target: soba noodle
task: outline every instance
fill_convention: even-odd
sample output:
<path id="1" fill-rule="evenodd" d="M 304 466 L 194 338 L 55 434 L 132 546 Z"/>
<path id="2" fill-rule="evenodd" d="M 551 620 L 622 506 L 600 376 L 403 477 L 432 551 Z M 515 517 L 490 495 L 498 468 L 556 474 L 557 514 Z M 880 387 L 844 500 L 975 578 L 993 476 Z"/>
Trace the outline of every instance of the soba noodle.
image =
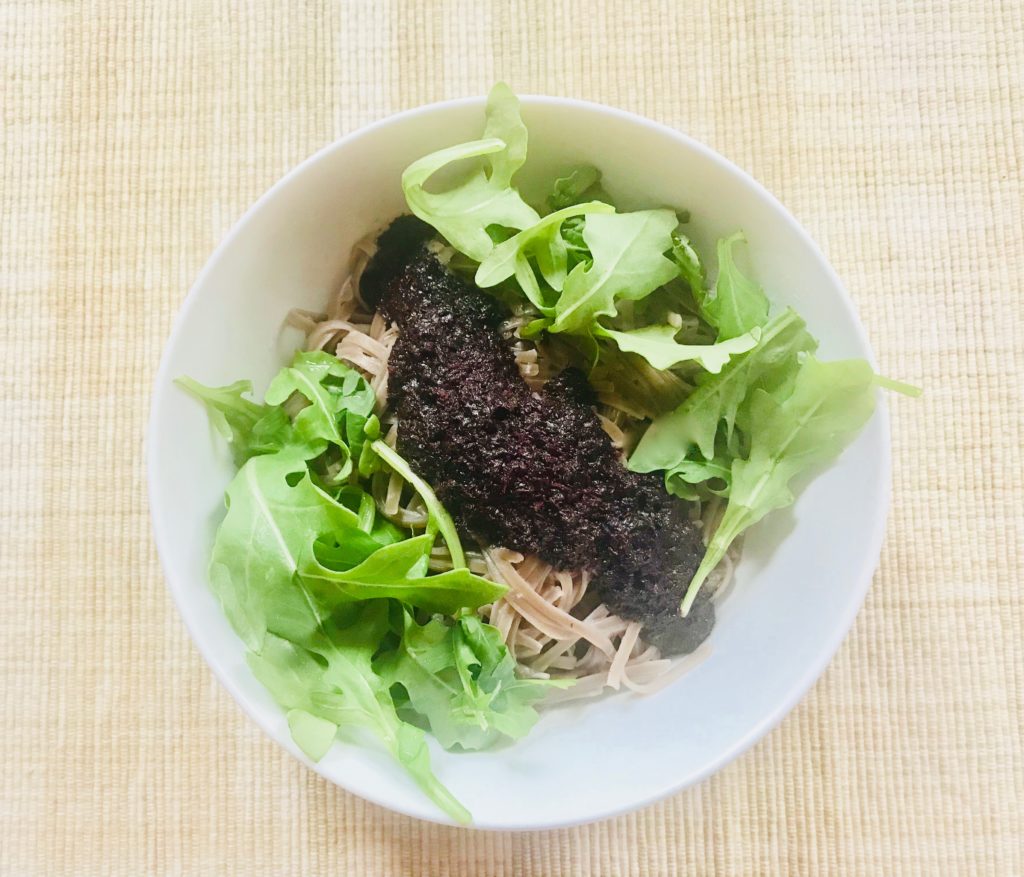
<path id="1" fill-rule="evenodd" d="M 501 546 L 466 552 L 469 569 L 508 586 L 505 596 L 480 610 L 482 616 L 499 631 L 524 676 L 574 678 L 574 686 L 552 691 L 550 702 L 599 695 L 606 687 L 649 694 L 700 663 L 711 651 L 706 641 L 693 654 L 674 660 L 662 658 L 657 648 L 644 642 L 641 623 L 619 618 L 601 603 L 584 615 L 579 610 L 591 579 L 587 570 L 557 571 L 536 556 L 528 556 Z M 359 281 L 374 248 L 368 239 L 354 247 L 349 273 L 323 314 L 298 309 L 289 314 L 288 323 L 306 334 L 306 349 L 325 349 L 359 370 L 371 384 L 388 445 L 395 446 L 400 425 L 388 407 L 388 358 L 399 331 L 378 313 L 369 311 L 359 294 Z M 594 382 L 600 404 L 598 415 L 614 446 L 625 454 L 636 444 L 643 420 L 654 415 L 653 398 L 683 398 L 691 388 L 680 376 L 639 365 L 623 357 L 630 400 L 623 398 L 620 384 L 598 379 Z M 536 390 L 568 364 L 566 351 L 554 344 L 543 347 L 520 337 L 520 329 L 535 316 L 523 311 L 504 321 L 500 330 L 510 345 L 522 378 Z M 416 530 L 427 526 L 427 511 L 418 495 L 395 473 L 377 472 L 371 480 L 371 493 L 381 514 L 398 525 Z M 734 551 L 715 569 L 704 587 L 721 594 L 730 579 L 736 558 Z M 431 553 L 430 569 L 441 572 L 452 567 L 447 547 L 440 543 Z M 706 536 L 721 514 L 720 502 L 707 503 L 699 520 Z"/>

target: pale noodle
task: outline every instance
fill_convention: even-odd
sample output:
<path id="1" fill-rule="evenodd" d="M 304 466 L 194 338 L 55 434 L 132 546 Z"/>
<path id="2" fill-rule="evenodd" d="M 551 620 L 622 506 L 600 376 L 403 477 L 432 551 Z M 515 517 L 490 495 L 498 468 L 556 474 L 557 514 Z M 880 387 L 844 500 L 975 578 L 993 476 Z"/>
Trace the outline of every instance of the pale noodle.
<path id="1" fill-rule="evenodd" d="M 465 553 L 469 569 L 508 586 L 505 596 L 479 611 L 499 631 L 524 676 L 576 679 L 571 688 L 554 690 L 549 700 L 560 701 L 598 695 L 607 687 L 649 694 L 701 663 L 711 651 L 706 641 L 692 655 L 670 660 L 642 640 L 642 624 L 617 617 L 601 603 L 582 618 L 577 611 L 591 581 L 587 570 L 557 571 L 541 560 L 499 546 Z M 363 373 L 376 395 L 377 412 L 386 429 L 385 440 L 394 447 L 400 426 L 387 404 L 388 357 L 398 335 L 397 326 L 388 325 L 380 313 L 371 313 L 359 295 L 359 280 L 374 248 L 370 239 L 355 246 L 349 274 L 322 314 L 298 309 L 289 314 L 289 323 L 307 334 L 306 348 L 328 350 Z M 654 415 L 657 399 L 682 397 L 692 388 L 680 377 L 623 360 L 622 380 L 593 382 L 601 405 L 598 415 L 614 446 L 625 454 L 635 445 L 644 419 Z M 522 378 L 536 391 L 567 365 L 566 351 L 552 343 L 541 350 L 535 342 L 520 338 L 521 330 L 535 315 L 518 312 L 503 323 L 500 330 L 510 345 Z M 420 497 L 395 473 L 377 472 L 372 478 L 370 491 L 381 514 L 396 524 L 416 530 L 425 529 L 429 518 Z M 734 549 L 710 575 L 704 587 L 713 593 L 726 589 L 737 557 Z M 431 551 L 430 570 L 452 569 L 448 548 L 440 543 Z M 703 508 L 700 522 L 706 535 L 721 513 L 719 502 Z M 629 402 L 620 395 L 623 380 L 630 390 Z"/>

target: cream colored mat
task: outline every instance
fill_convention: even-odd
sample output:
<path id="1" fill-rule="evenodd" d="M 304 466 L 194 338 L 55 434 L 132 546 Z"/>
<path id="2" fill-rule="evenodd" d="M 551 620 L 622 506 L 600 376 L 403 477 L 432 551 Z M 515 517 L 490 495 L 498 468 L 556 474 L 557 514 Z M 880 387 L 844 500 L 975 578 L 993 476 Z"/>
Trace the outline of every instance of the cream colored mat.
<path id="1" fill-rule="evenodd" d="M 9 0 L 0 6 L 0 209 L 0 558 L 4 603 L 0 618 L 0 872 L 6 875 L 167 874 L 620 875 L 643 874 L 1024 874 L 1024 668 L 1022 390 L 1024 347 L 1024 10 L 1019 0 L 816 3 L 668 2 L 188 2 Z M 591 98 L 643 113 L 691 133 L 755 173 L 821 241 L 856 300 L 885 372 L 928 387 L 923 400 L 893 402 L 896 496 L 881 568 L 851 637 L 806 701 L 765 741 L 710 781 L 646 811 L 597 825 L 547 834 L 498 835 L 437 828 L 387 813 L 320 781 L 262 736 L 223 693 L 193 648 L 167 594 L 149 535 L 141 441 L 151 382 L 173 316 L 214 245 L 249 204 L 287 169 L 327 142 L 387 113 L 436 99 L 483 92 L 499 76 L 520 90 Z"/>

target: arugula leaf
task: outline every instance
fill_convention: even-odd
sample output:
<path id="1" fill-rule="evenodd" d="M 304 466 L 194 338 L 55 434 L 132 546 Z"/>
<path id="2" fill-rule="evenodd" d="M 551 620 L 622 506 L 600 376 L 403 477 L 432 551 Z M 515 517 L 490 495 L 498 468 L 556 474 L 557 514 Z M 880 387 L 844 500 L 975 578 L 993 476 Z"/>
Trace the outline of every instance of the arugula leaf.
<path id="1" fill-rule="evenodd" d="M 728 238 L 719 240 L 717 250 L 719 268 L 713 296 L 704 298 L 701 308 L 704 318 L 719 331 L 719 340 L 734 338 L 766 323 L 768 319 L 769 303 L 762 289 L 755 283 L 740 272 L 734 261 L 733 250 L 736 244 L 747 240 L 741 231 Z"/>
<path id="2" fill-rule="evenodd" d="M 753 349 L 732 359 L 716 376 L 705 372 L 698 377 L 696 389 L 673 411 L 655 418 L 629 459 L 629 469 L 640 472 L 676 468 L 696 447 L 705 459 L 712 459 L 720 424 L 724 425 L 726 438 L 731 439 L 739 409 L 754 388 L 773 390 L 791 379 L 797 368 L 797 354 L 815 350 L 816 343 L 806 330 L 804 322 L 791 310 L 786 310 L 764 327 L 759 341 Z"/>
<path id="3" fill-rule="evenodd" d="M 372 412 L 374 396 L 361 376 L 327 353 L 302 353 L 272 381 L 267 398 L 280 404 L 297 392 L 309 403 L 296 415 L 294 428 L 281 406 L 260 406 L 243 398 L 247 384 L 198 393 L 239 448 L 271 410 L 281 414 L 284 434 L 276 451 L 248 458 L 227 489 L 227 512 L 216 536 L 210 571 L 211 585 L 230 623 L 248 648 L 252 670 L 284 708 L 294 739 L 310 758 L 323 757 L 339 728 L 364 727 L 376 733 L 422 788 L 454 818 L 467 822 L 469 814 L 432 775 L 423 731 L 399 719 L 387 685 L 373 671 L 371 660 L 389 634 L 385 618 L 390 596 L 447 613 L 495 600 L 506 588 L 471 574 L 466 568 L 453 522 L 426 484 L 385 444 L 382 451 L 370 444 L 380 431 Z M 375 467 L 382 458 L 399 469 L 423 496 L 432 517 L 428 535 L 410 539 L 393 525 L 378 518 L 372 497 L 356 485 L 342 485 L 334 497 L 313 482 L 308 465 L 327 445 L 361 447 L 360 459 Z M 439 529 L 448 538 L 459 569 L 428 577 L 429 550 Z"/>
<path id="4" fill-rule="evenodd" d="M 389 544 L 408 538 L 408 533 L 379 514 L 373 497 L 360 486 L 353 484 L 345 484 L 334 494 L 339 503 L 357 514 L 359 529 L 373 537 L 376 542 L 382 545 Z"/>
<path id="5" fill-rule="evenodd" d="M 699 256 L 688 237 L 677 230 L 672 234 L 672 256 L 676 263 L 683 279 L 689 287 L 696 303 L 701 306 L 707 298 L 707 291 L 705 287 L 706 272 Z"/>
<path id="6" fill-rule="evenodd" d="M 674 340 L 680 329 L 670 325 L 654 325 L 627 331 L 610 330 L 598 324 L 594 328 L 595 335 L 613 340 L 620 350 L 643 356 L 655 369 L 666 370 L 684 361 L 695 361 L 708 372 L 716 375 L 729 361 L 732 356 L 746 352 L 755 346 L 760 336 L 760 330 L 756 329 L 737 337 L 713 344 L 701 345 L 682 344 Z"/>
<path id="7" fill-rule="evenodd" d="M 323 351 L 300 351 L 295 354 L 291 367 L 283 368 L 270 384 L 265 397 L 270 404 L 281 405 L 295 392 L 303 396 L 309 403 L 295 417 L 294 424 L 297 435 L 314 445 L 330 442 L 348 451 L 347 439 L 359 439 L 366 419 L 372 412 L 375 402 L 373 391 L 359 373 L 331 354 Z M 348 411 L 360 418 L 355 423 L 355 430 L 345 429 L 344 436 L 339 426 Z"/>
<path id="8" fill-rule="evenodd" d="M 242 394 L 251 393 L 253 385 L 248 381 L 239 381 L 223 387 L 207 387 L 184 375 L 174 382 L 203 403 L 213 426 L 230 445 L 236 467 L 240 466 L 253 455 L 276 452 L 285 444 L 291 431 L 291 423 L 285 411 L 279 407 L 259 404 L 244 398 Z"/>
<path id="9" fill-rule="evenodd" d="M 788 483 L 799 473 L 832 460 L 841 452 L 870 418 L 875 406 L 875 376 L 869 364 L 861 359 L 822 363 L 809 354 L 800 367 L 790 395 L 781 402 L 764 389 L 755 389 L 750 403 L 749 418 L 750 451 L 747 459 L 736 459 L 732 465 L 732 481 L 729 504 L 680 607 L 683 615 L 687 613 L 708 573 L 716 566 L 737 536 L 773 510 L 791 505 L 794 499 Z"/>
<path id="10" fill-rule="evenodd" d="M 318 761 L 324 757 L 335 740 L 339 727 L 330 721 L 300 709 L 289 709 L 286 713 L 286 718 L 292 738 L 304 753 L 313 761 Z M 247 659 L 254 657 L 253 653 L 247 653 Z M 258 677 L 250 659 L 250 667 Z"/>
<path id="11" fill-rule="evenodd" d="M 588 201 L 601 201 L 611 204 L 610 200 L 600 185 L 601 173 L 596 167 L 587 165 L 574 168 L 563 177 L 556 179 L 547 202 L 549 211 L 555 211 Z"/>
<path id="12" fill-rule="evenodd" d="M 466 567 L 464 552 L 453 520 L 429 485 L 415 473 L 405 459 L 382 440 L 372 442 L 372 448 L 389 467 L 402 476 L 407 483 L 417 492 L 423 501 L 428 513 L 428 534 L 439 531 L 448 546 L 453 566 L 456 570 Z"/>
<path id="13" fill-rule="evenodd" d="M 402 176 L 402 186 L 408 205 L 414 214 L 432 226 L 457 250 L 477 261 L 483 260 L 495 245 L 487 230 L 491 225 L 520 230 L 534 224 L 539 217 L 511 185 L 512 177 L 526 159 L 527 131 L 520 118 L 518 100 L 506 84 L 498 82 L 490 92 L 486 109 L 486 122 L 483 139 L 447 148 L 421 158 L 406 169 Z M 454 161 L 485 156 L 488 168 L 477 167 L 445 191 L 437 193 L 428 192 L 424 187 L 430 177 Z"/>
<path id="14" fill-rule="evenodd" d="M 467 568 L 456 569 L 432 575 L 425 574 L 434 538 L 429 535 L 422 535 L 379 548 L 354 567 L 343 571 L 327 567 L 317 559 L 312 549 L 305 553 L 299 565 L 299 574 L 314 595 L 329 608 L 345 602 L 355 602 L 381 598 L 393 598 L 429 611 L 453 614 L 464 608 L 474 609 L 501 597 L 508 590 L 505 586 L 474 575 Z"/>
<path id="15" fill-rule="evenodd" d="M 700 459 L 694 460 L 686 459 L 665 474 L 665 487 L 667 492 L 685 500 L 694 501 L 704 498 L 697 488 L 699 484 L 706 493 L 726 497 L 730 494 L 732 478 L 731 457 L 726 456 L 708 460 Z M 721 486 L 713 486 L 712 482 L 719 482 Z"/>
<path id="16" fill-rule="evenodd" d="M 567 259 L 567 269 L 571 272 L 579 263 L 589 263 L 592 259 L 591 253 L 583 237 L 583 231 L 586 221 L 584 216 L 571 217 L 564 222 L 561 231 L 562 237 L 566 245 Z"/>
<path id="17" fill-rule="evenodd" d="M 314 760 L 324 755 L 339 728 L 363 727 L 376 735 L 426 793 L 458 822 L 469 823 L 471 815 L 434 776 L 423 731 L 399 719 L 386 682 L 373 669 L 372 658 L 387 633 L 387 601 L 373 601 L 360 605 L 340 626 L 334 619 L 322 621 L 319 632 L 302 645 L 268 635 L 261 650 L 248 656 L 250 667 L 280 705 L 288 711 L 289 724 L 298 745 Z"/>
<path id="18" fill-rule="evenodd" d="M 876 374 L 875 379 L 876 385 L 883 389 L 898 393 L 911 398 L 919 398 L 923 393 L 923 389 L 914 385 Z"/>
<path id="19" fill-rule="evenodd" d="M 521 328 L 519 336 L 523 339 L 529 340 L 540 336 L 552 324 L 551 318 L 543 317 L 531 321 Z"/>
<path id="20" fill-rule="evenodd" d="M 514 275 L 527 299 L 542 313 L 549 316 L 554 313 L 554 306 L 546 302 L 530 260 L 534 259 L 546 283 L 557 292 L 562 291 L 567 275 L 568 250 L 560 232 L 562 223 L 568 218 L 595 213 L 613 213 L 615 208 L 598 201 L 568 206 L 542 218 L 536 223 L 496 246 L 481 263 L 475 275 L 475 284 L 481 288 L 492 287 Z"/>
<path id="21" fill-rule="evenodd" d="M 291 449 L 274 454 L 253 457 L 245 464 L 227 488 L 228 511 L 216 534 L 210 569 L 211 585 L 235 631 L 251 649 L 258 648 L 266 630 L 292 640 L 301 640 L 316 629 L 305 594 L 290 585 L 301 555 L 321 535 L 327 533 L 343 534 L 358 529 L 358 517 L 311 482 L 301 450 Z"/>
<path id="22" fill-rule="evenodd" d="M 361 564 L 383 546 L 379 539 L 361 530 L 347 530 L 344 534 L 330 534 L 319 537 L 312 545 L 311 550 L 317 561 L 325 567 L 333 571 L 347 571 Z M 306 553 L 300 559 L 300 564 L 308 562 Z M 383 544 L 396 544 L 400 539 Z"/>
<path id="23" fill-rule="evenodd" d="M 407 695 L 407 708 L 424 717 L 433 733 L 445 748 L 481 749 L 493 744 L 502 736 L 517 739 L 528 733 L 538 718 L 532 704 L 542 699 L 550 687 L 564 687 L 567 682 L 517 679 L 515 675 L 515 663 L 496 628 L 471 615 L 460 616 L 450 625 L 435 617 L 421 627 L 407 610 L 403 614 L 402 640 L 399 649 L 378 662 L 377 669 L 390 685 L 401 685 Z"/>
<path id="24" fill-rule="evenodd" d="M 619 214 L 595 214 L 588 216 L 582 234 L 592 256 L 592 262 L 578 264 L 566 278 L 562 293 L 555 306 L 555 321 L 550 327 L 551 332 L 588 333 L 599 316 L 616 316 L 618 300 L 639 300 L 678 275 L 678 270 L 674 262 L 662 255 L 672 247 L 671 233 L 679 222 L 673 211 L 662 209 Z"/>
<path id="25" fill-rule="evenodd" d="M 303 455 L 309 448 L 292 446 L 276 454 L 252 457 L 228 486 L 228 512 L 217 533 L 211 566 L 211 583 L 233 627 L 249 648 L 251 668 L 285 710 L 297 743 L 312 759 L 323 755 L 335 735 L 330 727 L 359 725 L 373 730 L 433 800 L 459 821 L 468 821 L 468 814 L 431 773 L 423 732 L 399 720 L 386 686 L 373 672 L 370 662 L 387 631 L 364 614 L 386 606 L 386 601 L 367 601 L 353 606 L 319 599 L 324 593 L 296 574 L 300 561 L 323 534 L 349 546 L 367 538 L 365 517 L 338 502 L 311 482 Z M 328 615 L 330 602 L 355 613 L 360 620 L 342 629 L 337 627 L 338 612 Z M 407 541 L 375 548 L 371 556 Z M 378 530 L 387 540 L 393 535 L 385 528 Z M 415 546 L 416 554 L 423 555 L 423 544 Z"/>

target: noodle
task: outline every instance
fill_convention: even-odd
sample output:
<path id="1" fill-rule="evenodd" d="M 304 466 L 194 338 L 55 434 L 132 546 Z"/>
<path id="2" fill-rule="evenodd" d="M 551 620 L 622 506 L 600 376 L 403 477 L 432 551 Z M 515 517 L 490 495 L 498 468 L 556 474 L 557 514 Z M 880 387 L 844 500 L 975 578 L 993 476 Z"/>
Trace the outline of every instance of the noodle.
<path id="1" fill-rule="evenodd" d="M 591 582 L 587 570 L 555 570 L 536 556 L 527 556 L 503 547 L 487 547 L 481 552 L 468 551 L 465 558 L 471 571 L 506 585 L 509 590 L 495 603 L 480 608 L 481 615 L 498 630 L 524 676 L 539 678 L 572 678 L 574 686 L 551 691 L 549 703 L 599 695 L 607 687 L 647 694 L 659 689 L 701 663 L 711 651 L 706 641 L 692 654 L 676 659 L 662 658 L 657 648 L 642 641 L 642 624 L 617 617 L 602 603 L 581 618 L 577 612 Z M 325 314 L 295 309 L 287 322 L 307 334 L 306 348 L 327 350 L 364 374 L 376 396 L 376 411 L 386 429 L 385 441 L 394 448 L 399 426 L 387 405 L 388 358 L 399 333 L 396 326 L 387 324 L 381 313 L 368 313 L 359 291 L 359 281 L 374 248 L 369 238 L 354 247 L 349 275 L 332 298 Z M 615 448 L 626 454 L 642 430 L 642 422 L 689 392 L 692 386 L 675 374 L 656 370 L 630 357 L 620 357 L 615 369 L 607 369 L 592 382 L 602 406 L 597 416 Z M 560 342 L 547 342 L 543 348 L 519 335 L 523 327 L 536 317 L 522 308 L 500 326 L 501 335 L 510 343 L 520 375 L 536 391 L 568 365 L 569 357 Z M 395 524 L 418 531 L 427 527 L 428 515 L 421 499 L 397 473 L 376 472 L 369 488 L 380 514 Z M 739 548 L 732 548 L 704 585 L 717 597 L 730 583 Z M 706 540 L 725 508 L 717 497 L 701 507 L 699 521 Z M 447 546 L 439 543 L 430 553 L 429 568 L 436 572 L 453 568 Z M 628 389 L 631 402 L 623 398 L 622 389 Z"/>
<path id="2" fill-rule="evenodd" d="M 627 662 L 631 656 L 642 626 L 636 622 L 630 622 L 621 638 L 618 649 L 608 671 L 607 680 L 607 685 L 613 689 L 618 690 L 622 682 Z"/>

